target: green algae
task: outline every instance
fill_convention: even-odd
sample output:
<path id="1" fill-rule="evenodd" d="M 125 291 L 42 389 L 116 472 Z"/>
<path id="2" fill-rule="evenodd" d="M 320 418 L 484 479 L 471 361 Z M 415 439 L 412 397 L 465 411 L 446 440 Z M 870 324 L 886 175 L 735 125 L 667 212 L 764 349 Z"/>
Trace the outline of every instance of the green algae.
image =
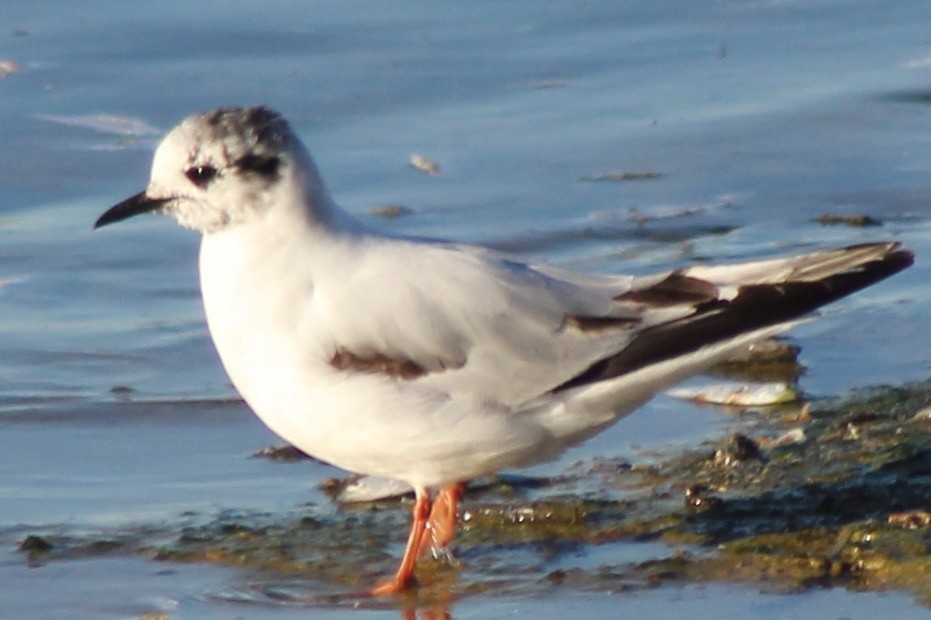
<path id="1" fill-rule="evenodd" d="M 906 590 L 931 606 L 931 437 L 931 382 L 903 386 L 871 388 L 849 396 L 812 403 L 803 410 L 746 413 L 751 422 L 745 432 L 641 464 L 605 459 L 577 465 L 558 478 L 507 477 L 477 485 L 464 498 L 454 556 L 441 551 L 421 563 L 418 574 L 420 587 L 403 599 L 412 604 L 443 604 L 457 598 L 489 592 L 535 592 L 555 587 L 620 591 L 683 582 L 751 582 L 767 589 L 792 592 L 818 587 L 844 587 L 856 590 Z M 209 562 L 255 572 L 269 583 L 290 579 L 288 588 L 268 586 L 278 598 L 297 588 L 301 604 L 342 601 L 347 591 L 359 591 L 394 570 L 408 524 L 409 498 L 344 507 L 330 515 L 228 513 L 155 528 L 88 534 L 37 532 L 25 537 L 19 549 L 28 562 L 46 562 L 98 554 L 138 553 L 160 562 Z M 648 559 L 552 567 L 562 558 L 639 542 L 661 543 Z M 781 440 L 789 429 L 791 441 Z"/>

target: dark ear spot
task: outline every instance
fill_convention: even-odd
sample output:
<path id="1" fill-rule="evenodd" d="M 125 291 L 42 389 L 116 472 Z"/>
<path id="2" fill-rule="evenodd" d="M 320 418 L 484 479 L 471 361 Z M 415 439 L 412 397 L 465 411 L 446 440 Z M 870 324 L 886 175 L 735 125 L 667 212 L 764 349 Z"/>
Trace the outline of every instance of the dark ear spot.
<path id="1" fill-rule="evenodd" d="M 272 179 L 277 176 L 280 165 L 280 158 L 273 156 L 262 156 L 254 154 L 246 154 L 235 163 L 240 172 L 256 174 L 267 179 Z"/>

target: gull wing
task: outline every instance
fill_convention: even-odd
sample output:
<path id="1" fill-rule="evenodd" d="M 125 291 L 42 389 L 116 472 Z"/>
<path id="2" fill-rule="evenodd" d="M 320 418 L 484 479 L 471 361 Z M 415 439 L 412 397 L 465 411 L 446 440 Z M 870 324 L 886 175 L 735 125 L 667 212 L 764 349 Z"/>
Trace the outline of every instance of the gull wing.
<path id="1" fill-rule="evenodd" d="M 320 287 L 330 293 L 315 299 L 315 307 L 329 331 L 328 362 L 346 373 L 374 373 L 453 395 L 463 395 L 513 408 L 549 393 L 557 393 L 612 379 L 772 325 L 785 324 L 839 298 L 901 270 L 911 263 L 912 255 L 892 243 L 859 246 L 788 258 L 718 267 L 697 267 L 642 277 L 577 275 L 551 268 L 535 268 L 487 251 L 463 246 L 375 239 L 342 268 L 340 277 L 352 279 L 353 285 Z"/>

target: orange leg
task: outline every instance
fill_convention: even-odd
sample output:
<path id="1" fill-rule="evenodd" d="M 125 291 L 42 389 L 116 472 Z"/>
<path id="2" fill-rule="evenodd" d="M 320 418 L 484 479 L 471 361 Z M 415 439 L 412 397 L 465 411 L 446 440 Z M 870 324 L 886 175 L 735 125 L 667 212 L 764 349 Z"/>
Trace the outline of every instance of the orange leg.
<path id="1" fill-rule="evenodd" d="M 442 488 L 434 501 L 426 526 L 426 533 L 421 540 L 420 546 L 417 555 L 422 555 L 431 549 L 444 549 L 453 540 L 457 523 L 457 511 L 458 503 L 465 489 L 465 483 L 453 483 Z"/>
<path id="2" fill-rule="evenodd" d="M 415 580 L 413 575 L 417 558 L 425 536 L 427 521 L 431 513 L 431 500 L 428 492 L 424 489 L 415 489 L 416 500 L 413 509 L 413 520 L 410 533 L 401 563 L 394 577 L 376 585 L 370 594 L 374 596 L 387 596 L 396 595 L 407 588 Z"/>

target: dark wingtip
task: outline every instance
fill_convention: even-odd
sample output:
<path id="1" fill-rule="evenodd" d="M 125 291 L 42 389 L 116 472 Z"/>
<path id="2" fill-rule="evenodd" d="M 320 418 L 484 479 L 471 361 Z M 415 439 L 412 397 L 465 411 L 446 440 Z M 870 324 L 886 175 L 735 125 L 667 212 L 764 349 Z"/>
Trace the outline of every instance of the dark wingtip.
<path id="1" fill-rule="evenodd" d="M 885 244 L 886 252 L 882 255 L 861 265 L 859 270 L 860 278 L 850 278 L 854 280 L 859 279 L 862 283 L 856 287 L 851 287 L 847 294 L 865 287 L 889 277 L 911 266 L 915 259 L 915 254 L 910 250 L 903 248 L 900 242 L 890 242 Z M 849 246 L 849 250 L 872 245 L 882 245 L 880 244 L 863 244 L 855 246 Z"/>
<path id="2" fill-rule="evenodd" d="M 889 262 L 894 266 L 897 267 L 896 271 L 900 271 L 912 265 L 915 259 L 915 253 L 907 249 L 897 249 L 888 255 Z"/>
<path id="3" fill-rule="evenodd" d="M 768 326 L 794 320 L 830 303 L 898 273 L 914 263 L 914 254 L 896 242 L 853 245 L 843 249 L 855 252 L 867 249 L 871 255 L 858 264 L 852 264 L 817 280 L 798 280 L 774 284 L 749 284 L 741 286 L 737 295 L 731 300 L 698 301 L 693 315 L 646 329 L 626 347 L 614 355 L 596 362 L 582 373 L 554 389 L 559 391 L 615 377 L 671 358 L 698 350 L 702 347 Z M 684 282 L 688 291 L 696 290 L 689 278 L 666 279 L 657 286 L 669 288 Z M 664 299 L 675 297 L 663 289 Z"/>

